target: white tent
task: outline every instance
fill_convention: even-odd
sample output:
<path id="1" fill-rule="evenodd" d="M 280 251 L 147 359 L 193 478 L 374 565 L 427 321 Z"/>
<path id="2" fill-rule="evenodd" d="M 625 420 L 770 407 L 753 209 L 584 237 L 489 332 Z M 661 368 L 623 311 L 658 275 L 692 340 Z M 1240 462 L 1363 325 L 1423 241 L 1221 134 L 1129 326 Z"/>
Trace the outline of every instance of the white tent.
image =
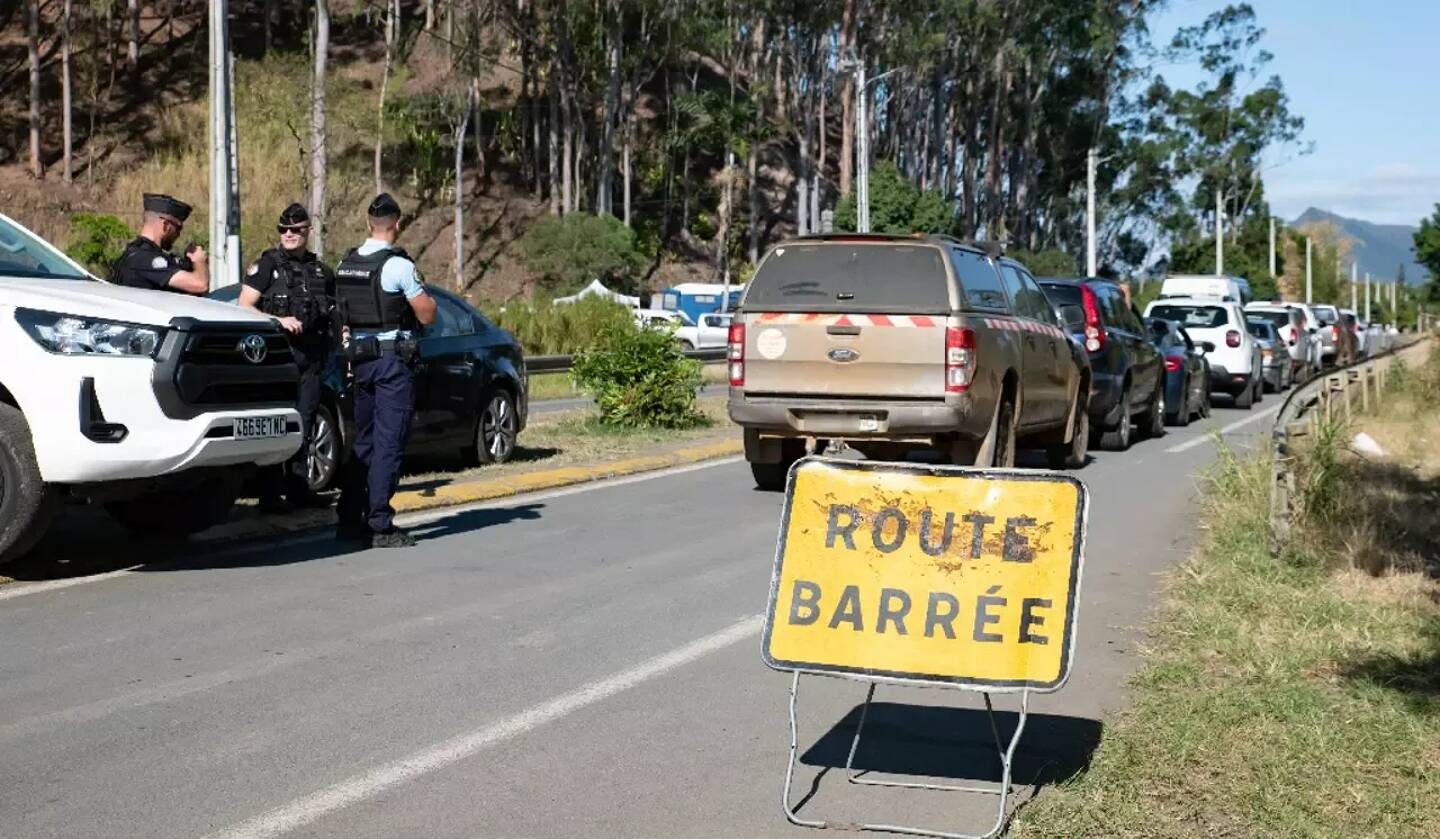
<path id="1" fill-rule="evenodd" d="M 610 290 L 597 279 L 576 294 L 565 297 L 557 298 L 552 302 L 559 304 L 566 304 L 575 302 L 585 297 L 598 296 L 608 299 L 632 309 L 638 309 L 640 304 L 640 298 L 621 294 Z"/>

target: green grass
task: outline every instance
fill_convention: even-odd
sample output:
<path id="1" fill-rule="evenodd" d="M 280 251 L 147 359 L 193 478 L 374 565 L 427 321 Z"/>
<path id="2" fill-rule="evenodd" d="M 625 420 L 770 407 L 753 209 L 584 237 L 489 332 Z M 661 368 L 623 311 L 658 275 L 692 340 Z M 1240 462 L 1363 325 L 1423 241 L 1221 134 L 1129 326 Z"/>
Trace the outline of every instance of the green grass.
<path id="1" fill-rule="evenodd" d="M 1019 813 L 1012 834 L 1019 837 L 1144 836 L 1209 837 L 1436 836 L 1440 825 L 1440 615 L 1435 584 L 1417 569 L 1440 561 L 1440 551 L 1429 534 L 1440 482 L 1431 463 L 1415 468 L 1330 458 L 1324 451 L 1311 474 L 1325 485 L 1315 506 L 1333 518 L 1305 523 L 1305 542 L 1286 550 L 1287 562 L 1271 557 L 1266 542 L 1270 462 L 1262 457 L 1239 460 L 1226 452 L 1210 477 L 1201 520 L 1211 528 L 1200 551 L 1172 575 L 1166 603 L 1148 641 L 1148 661 L 1132 682 L 1133 704 L 1108 724 L 1089 771 L 1042 795 Z"/>

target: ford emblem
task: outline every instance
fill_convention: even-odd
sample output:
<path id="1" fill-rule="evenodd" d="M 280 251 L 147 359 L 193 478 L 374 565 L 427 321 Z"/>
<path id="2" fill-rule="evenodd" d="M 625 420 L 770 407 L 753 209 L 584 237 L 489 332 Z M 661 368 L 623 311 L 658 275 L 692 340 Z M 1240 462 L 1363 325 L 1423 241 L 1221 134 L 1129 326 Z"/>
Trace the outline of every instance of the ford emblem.
<path id="1" fill-rule="evenodd" d="M 237 348 L 246 360 L 253 364 L 261 364 L 267 355 L 267 346 L 263 336 L 256 334 L 252 334 L 244 337 L 240 342 Z"/>
<path id="2" fill-rule="evenodd" d="M 846 348 L 837 348 L 829 351 L 827 355 L 830 360 L 839 363 L 846 363 L 855 361 L 859 359 L 859 354 L 853 350 Z"/>

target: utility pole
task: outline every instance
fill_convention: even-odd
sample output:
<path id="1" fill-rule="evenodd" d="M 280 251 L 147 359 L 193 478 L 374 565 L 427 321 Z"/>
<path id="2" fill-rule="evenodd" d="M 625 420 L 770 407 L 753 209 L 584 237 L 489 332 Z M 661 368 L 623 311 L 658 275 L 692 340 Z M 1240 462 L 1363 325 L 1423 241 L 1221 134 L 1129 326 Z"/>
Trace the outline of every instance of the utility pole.
<path id="1" fill-rule="evenodd" d="M 1086 216 L 1087 238 L 1087 277 L 1097 277 L 1096 204 L 1095 194 L 1098 164 L 1098 151 L 1092 147 L 1087 154 L 1087 205 Z"/>
<path id="2" fill-rule="evenodd" d="M 209 4 L 209 103 L 210 163 L 209 250 L 211 287 L 216 288 L 232 285 L 239 281 L 240 256 L 238 190 L 238 172 L 233 95 L 233 64 L 229 49 L 228 0 L 212 0 Z"/>
<path id="3" fill-rule="evenodd" d="M 868 124 L 867 114 L 866 71 L 864 60 L 860 59 L 856 61 L 856 160 L 857 177 L 856 184 L 857 232 L 866 233 L 870 231 L 868 192 L 868 176 L 869 162 L 867 128 Z"/>
<path id="4" fill-rule="evenodd" d="M 1371 308 L 1372 290 L 1371 275 L 1367 271 L 1365 279 L 1365 301 L 1364 318 L 1367 323 L 1371 321 Z"/>
<path id="5" fill-rule="evenodd" d="M 1216 193 L 1215 227 L 1216 243 L 1216 256 L 1215 260 L 1216 266 L 1215 270 L 1216 276 L 1224 276 L 1223 251 L 1224 219 L 1223 214 L 1223 191 L 1217 186 Z"/>
<path id="6" fill-rule="evenodd" d="M 1358 310 L 1357 302 L 1358 287 L 1357 289 L 1358 275 L 1358 266 L 1356 262 L 1352 261 L 1352 273 L 1350 286 L 1351 298 L 1351 304 L 1350 308 L 1353 312 Z"/>
<path id="7" fill-rule="evenodd" d="M 1277 278 L 1276 243 L 1276 219 L 1272 216 L 1269 220 L 1269 272 L 1272 279 Z"/>
<path id="8" fill-rule="evenodd" d="M 1308 306 L 1312 301 L 1312 250 L 1313 240 L 1307 236 L 1306 241 L 1306 259 L 1305 282 L 1305 302 Z"/>

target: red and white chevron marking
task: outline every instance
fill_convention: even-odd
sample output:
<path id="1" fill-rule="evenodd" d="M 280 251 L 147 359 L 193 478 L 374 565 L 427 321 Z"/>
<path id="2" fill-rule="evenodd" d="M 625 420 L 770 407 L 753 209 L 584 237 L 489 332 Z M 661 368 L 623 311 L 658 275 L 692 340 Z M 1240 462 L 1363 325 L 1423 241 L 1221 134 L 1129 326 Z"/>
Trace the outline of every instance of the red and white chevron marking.
<path id="1" fill-rule="evenodd" d="M 826 326 L 845 326 L 911 328 L 943 328 L 946 324 L 944 317 L 893 315 L 886 315 L 795 313 L 760 313 L 755 320 L 762 324 L 800 324 Z"/>
<path id="2" fill-rule="evenodd" d="M 1065 338 L 1065 333 L 1056 327 L 1027 320 L 991 318 L 982 318 L 985 325 L 990 328 L 1009 331 L 1026 332 L 1046 335 L 1057 338 Z"/>

